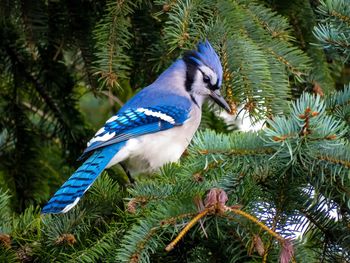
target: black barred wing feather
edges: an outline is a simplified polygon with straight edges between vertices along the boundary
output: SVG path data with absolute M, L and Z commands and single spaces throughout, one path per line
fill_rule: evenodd
M 189 116 L 189 109 L 184 109 L 179 107 L 169 106 L 160 106 L 156 107 L 142 107 L 134 109 L 128 109 L 113 116 L 107 120 L 105 124 L 88 143 L 88 146 L 80 158 L 81 159 L 85 158 L 89 153 L 96 149 L 127 140 L 142 135 L 157 132 L 181 125 L 186 121 Z

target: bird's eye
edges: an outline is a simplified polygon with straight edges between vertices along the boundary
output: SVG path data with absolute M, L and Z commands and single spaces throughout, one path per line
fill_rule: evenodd
M 208 76 L 204 75 L 203 76 L 203 80 L 205 83 L 209 83 L 210 82 L 210 78 Z

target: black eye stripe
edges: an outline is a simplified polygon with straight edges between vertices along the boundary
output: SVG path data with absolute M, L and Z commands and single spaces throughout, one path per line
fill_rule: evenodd
M 198 70 L 202 73 L 203 77 L 203 81 L 206 83 L 210 83 L 210 77 L 205 74 L 199 67 Z
M 219 80 L 218 78 L 216 84 L 212 85 L 210 81 L 210 79 L 202 70 L 198 68 L 198 69 L 203 75 L 203 81 L 208 84 L 208 88 L 211 90 L 215 91 L 215 90 L 219 89 L 218 83 L 219 85 Z
M 198 68 L 195 64 L 188 60 L 184 60 L 184 61 L 186 65 L 186 74 L 185 85 L 186 89 L 188 92 L 191 91 L 194 80 L 195 75 Z

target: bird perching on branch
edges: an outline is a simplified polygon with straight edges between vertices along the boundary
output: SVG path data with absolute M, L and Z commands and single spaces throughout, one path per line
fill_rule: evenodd
M 199 42 L 197 50 L 190 51 L 184 54 L 183 58 L 176 61 L 156 79 L 154 83 L 144 88 L 124 105 L 117 114 L 108 119 L 105 124 L 88 143 L 87 147 L 80 159 L 86 159 L 73 175 L 68 179 L 43 208 L 42 213 L 65 213 L 75 206 L 82 196 L 86 192 L 103 170 L 119 163 L 123 166 L 127 173 L 132 175 L 137 173 L 152 172 L 167 163 L 177 161 L 188 146 L 201 121 L 202 105 L 209 97 L 226 110 L 230 111 L 229 105 L 220 94 L 220 89 L 222 82 L 223 72 L 219 57 L 209 42 L 205 40 L 204 44 Z

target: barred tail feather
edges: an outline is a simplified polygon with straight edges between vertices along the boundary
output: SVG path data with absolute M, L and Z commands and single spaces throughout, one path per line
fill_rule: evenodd
M 83 195 L 89 188 L 104 169 L 113 157 L 120 149 L 124 144 L 114 144 L 101 149 L 96 150 L 77 170 L 62 186 L 49 201 L 45 206 L 42 211 L 42 213 L 66 213 L 75 206 Z

